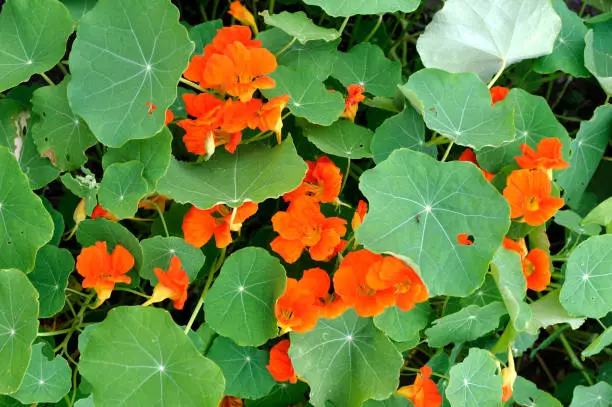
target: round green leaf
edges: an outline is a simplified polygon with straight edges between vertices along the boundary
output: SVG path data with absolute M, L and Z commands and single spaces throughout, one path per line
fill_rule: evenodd
M 432 327 L 426 330 L 425 333 L 429 346 L 435 348 L 445 346 L 450 343 L 455 343 L 471 341 L 477 339 L 498 327 L 500 317 L 507 313 L 502 303 L 498 302 L 494 302 L 481 307 L 471 305 L 466 307 L 455 313 L 443 317 L 433 321 Z
M 195 43 L 193 54 L 203 54 L 203 50 L 206 45 L 210 44 L 217 33 L 217 31 L 223 27 L 223 23 L 222 20 L 211 20 L 197 25 L 193 27 L 189 30 L 189 36 L 191 40 Z
M 318 148 L 325 153 L 337 156 L 353 159 L 366 158 L 371 157 L 370 146 L 373 135 L 372 131 L 365 127 L 357 125 L 348 120 L 338 120 L 330 126 L 308 126 L 304 128 L 304 135 Z
M 546 328 L 546 327 L 559 324 L 568 323 L 574 330 L 579 328 L 585 321 L 585 318 L 571 317 L 561 304 L 559 296 L 560 292 L 558 290 L 549 293 L 531 304 L 530 305 L 534 319 L 537 324 L 536 329 L 540 327 Z
M 303 117 L 312 123 L 324 126 L 328 126 L 338 119 L 345 107 L 342 95 L 338 92 L 329 92 L 321 81 L 317 80 L 318 72 L 305 69 L 301 69 L 297 71 L 283 66 L 279 66 L 270 76 L 276 81 L 276 88 L 262 91 L 267 98 L 283 95 L 288 95 L 290 99 L 287 105 L 292 114 L 298 117 Z
M 394 97 L 397 91 L 397 86 L 402 82 L 401 73 L 401 63 L 398 61 L 393 61 L 387 58 L 380 47 L 366 42 L 358 44 L 346 53 L 340 53 L 338 58 L 333 67 L 332 76 L 337 79 L 346 87 L 352 84 L 356 84 L 364 86 L 366 92 L 379 96 Z
M 190 281 L 194 281 L 205 262 L 205 257 L 201 250 L 187 243 L 183 239 L 176 237 L 166 237 L 156 236 L 151 238 L 145 239 L 140 242 L 143 251 L 144 261 L 140 274 L 144 278 L 151 281 L 152 286 L 157 284 L 157 278 L 154 273 L 154 268 L 160 268 L 164 270 L 168 270 L 171 258 L 176 255 L 181 261 L 183 270 L 187 272 Z
M 450 380 L 445 393 L 452 407 L 471 407 L 494 406 L 501 406 L 502 390 L 502 378 L 498 371 L 496 362 L 490 352 L 476 348 L 471 348 L 468 355 L 463 362 L 453 366 L 450 370 Z
M 306 4 L 319 6 L 329 15 L 335 17 L 346 17 L 356 15 L 379 14 L 401 11 L 405 13 L 409 13 L 415 10 L 420 5 L 420 0 L 340 0 L 336 1 L 322 0 L 303 0 Z
M 497 146 L 515 140 L 515 131 L 512 110 L 508 105 L 499 103 L 491 107 L 491 97 L 487 87 L 474 73 L 450 73 L 437 69 L 423 69 L 411 75 L 407 83 L 399 88 L 413 105 L 423 116 L 427 127 L 451 139 L 457 144 L 478 149 L 487 146 Z
M 606 226 L 612 222 L 612 196 L 602 202 L 593 209 L 586 215 L 582 221 L 582 225 L 597 224 L 602 226 Z
M 612 344 L 612 327 L 607 327 L 603 333 L 598 336 L 593 341 L 581 354 L 583 358 L 595 355 L 599 353 L 611 344 Z
M 396 306 L 387 308 L 382 314 L 373 318 L 374 325 L 383 332 L 391 339 L 396 342 L 412 342 L 416 346 L 420 340 L 420 331 L 428 325 L 431 306 L 426 302 L 417 304 L 412 310 L 406 312 L 401 310 Z
M 89 395 L 87 398 L 83 398 L 76 401 L 74 405 L 74 407 L 95 407 L 94 404 L 94 400 L 93 395 Z
M 221 335 L 231 338 L 240 346 L 257 346 L 261 345 L 278 334 L 277 322 L 274 312 L 274 306 L 277 299 L 284 293 L 286 278 L 285 271 L 279 260 L 263 249 L 254 247 L 249 247 L 240 250 L 231 255 L 225 262 L 218 277 L 207 295 L 204 307 L 206 319 L 209 326 Z
M 586 33 L 585 40 L 584 59 L 586 68 L 596 77 L 603 89 L 608 95 L 612 95 L 612 18 L 593 25 L 591 29 Z
M 34 266 L 36 252 L 53 237 L 53 220 L 44 207 L 39 197 L 31 191 L 26 177 L 22 172 L 13 155 L 5 147 L 0 147 L 0 253 L 0 268 L 17 268 L 25 272 L 31 271 Z
M 318 26 L 303 12 L 298 12 L 292 13 L 285 11 L 278 14 L 270 14 L 267 10 L 260 13 L 263 16 L 265 24 L 272 26 L 277 27 L 296 39 L 303 44 L 309 41 L 318 40 L 332 41 L 339 37 L 340 33 L 336 30 L 331 28 L 326 28 Z
M 143 176 L 144 165 L 140 162 L 136 161 L 127 161 L 129 162 L 116 163 L 112 164 L 105 170 L 103 179 L 100 184 L 98 195 L 100 205 L 118 218 L 121 219 L 133 217 L 137 211 L 140 200 L 147 194 L 148 190 L 147 183 Z
M 408 105 L 404 111 L 386 120 L 375 130 L 371 145 L 371 149 L 375 163 L 379 163 L 386 159 L 395 150 L 401 148 L 406 148 L 422 152 L 432 156 L 437 156 L 437 150 L 435 146 L 425 146 L 425 126 L 422 117 L 411 107 Z
M 493 302 L 499 301 L 503 300 L 500 293 L 495 281 L 491 275 L 487 275 L 485 278 L 484 283 L 475 291 L 467 297 L 462 298 L 458 301 L 460 305 L 464 307 L 469 305 L 473 305 L 484 306 Z
M 559 224 L 567 229 L 580 235 L 584 235 L 591 236 L 599 235 L 601 231 L 601 227 L 596 224 L 588 224 L 583 226 L 583 221 L 580 215 L 570 210 L 561 210 L 556 212 L 554 219 L 555 223 Z
M 23 381 L 17 392 L 10 395 L 24 404 L 39 403 L 58 403 L 69 391 L 72 384 L 72 371 L 64 358 L 58 355 L 52 359 L 48 358 L 43 349 L 47 344 L 43 342 L 39 342 L 33 346 L 31 359 Z
M 513 398 L 516 403 L 521 406 L 528 407 L 536 406 L 539 407 L 562 407 L 562 404 L 548 393 L 538 389 L 536 385 L 530 381 L 524 378 L 519 376 L 514 383 L 513 390 Z
M 308 390 L 308 385 L 302 381 L 298 381 L 296 384 L 292 384 L 285 382 L 276 384 L 270 392 L 269 394 L 262 398 L 255 400 L 245 400 L 245 405 L 248 407 L 286 407 L 305 400 L 305 394 Z
M 612 385 L 605 382 L 600 382 L 592 386 L 588 387 L 580 385 L 574 388 L 573 397 L 569 407 L 609 407 L 610 400 L 612 400 Z
M 395 254 L 413 262 L 418 267 L 431 296 L 443 294 L 465 297 L 482 284 L 488 265 L 509 227 L 509 209 L 506 201 L 473 164 L 462 162 L 441 163 L 422 153 L 401 149 L 394 152 L 384 161 L 361 176 L 360 188 L 369 202 L 370 210 L 363 223 L 356 232 L 356 239 L 370 250 Z M 459 233 L 465 233 L 474 237 L 474 245 L 461 245 L 456 241 Z
M 32 344 L 36 338 L 38 327 L 38 294 L 28 279 L 21 271 L 14 269 L 0 270 L 0 394 L 7 394 L 15 392 L 23 381 L 32 353 Z
M 95 135 L 102 143 L 117 148 L 130 139 L 142 139 L 152 137 L 164 127 L 165 113 L 176 97 L 176 86 L 194 48 L 193 42 L 189 40 L 186 29 L 178 21 L 179 13 L 175 6 L 164 0 L 138 0 L 126 2 L 122 0 L 100 0 L 92 10 L 84 16 L 78 26 L 77 35 L 70 54 L 70 64 L 72 79 L 68 87 L 68 97 L 75 113 L 84 118 Z M 156 109 L 151 112 L 147 103 L 156 105 Z
M 39 152 L 44 155 L 51 158 L 56 167 L 63 171 L 67 171 L 77 169 L 86 162 L 87 158 L 83 152 L 98 142 L 89 129 L 86 123 L 72 112 L 67 97 L 67 88 L 69 80 L 68 75 L 61 83 L 55 86 L 50 86 L 39 88 L 33 93 L 32 102 L 32 110 L 40 119 L 31 128 L 31 132 Z
M 55 246 L 47 245 L 40 249 L 37 255 L 35 267 L 32 273 L 27 275 L 39 294 L 40 309 L 39 316 L 42 318 L 48 318 L 56 314 L 64 307 L 65 301 L 65 290 L 68 284 L 68 280 L 69 276 L 74 269 L 75 263 L 71 253 L 66 249 L 60 249 Z
M 52 204 L 45 198 L 41 197 L 42 202 L 45 208 L 51 217 L 53 221 L 54 225 L 54 230 L 52 238 L 48 244 L 50 245 L 59 246 L 62 237 L 64 233 L 65 228 L 65 224 L 64 219 L 62 214 L 53 208 Z
M 237 207 L 248 201 L 261 202 L 269 198 L 276 198 L 300 185 L 308 167 L 297 153 L 291 138 L 287 138 L 279 145 L 270 149 L 252 145 L 240 146 L 234 155 L 220 151 L 208 162 L 198 165 L 172 160 L 167 173 L 160 180 L 158 186 L 159 193 L 166 195 L 181 203 L 190 203 L 202 209 L 209 208 L 219 203 L 225 203 L 233 207 Z
M 76 22 L 80 21 L 83 16 L 90 10 L 91 10 L 97 1 L 98 0 L 61 0 L 68 10 L 74 21 Z
M 554 43 L 561 29 L 561 19 L 554 10 L 549 0 L 534 0 L 526 2 L 522 0 L 496 0 L 474 3 L 469 0 L 449 0 L 444 3 L 444 7 L 436 13 L 417 42 L 417 50 L 425 67 L 442 69 L 451 72 L 474 72 L 484 81 L 489 81 L 504 63 L 506 67 L 525 59 L 529 59 L 549 54 L 553 51 Z
M 92 385 L 95 405 L 99 407 L 109 407 L 159 405 L 217 407 L 222 397 L 225 384 L 223 376 L 218 366 L 200 354 L 190 340 L 174 322 L 167 312 L 156 307 L 115 307 L 93 332 L 81 356 L 79 369 L 84 378 Z
M 306 380 L 311 387 L 310 402 L 316 406 L 324 406 L 328 401 L 334 404 L 349 407 L 358 407 L 366 400 L 371 398 L 381 400 L 388 398 L 397 387 L 399 382 L 399 370 L 402 364 L 402 357 L 390 340 L 380 331 L 376 329 L 370 318 L 360 318 L 351 308 L 338 318 L 328 319 L 321 318 L 314 329 L 303 334 L 291 333 L 291 345 L 289 352 L 296 374 Z
M 393 394 L 391 397 L 385 400 L 369 400 L 364 403 L 361 407 L 412 407 L 413 405 L 408 398 L 402 395 L 397 394 Z
M 230 339 L 220 336 L 218 336 L 214 341 L 207 354 L 207 356 L 220 367 L 226 380 L 225 394 L 236 397 L 256 399 L 267 395 L 274 386 L 276 382 L 265 366 L 268 364 L 269 356 L 268 352 L 252 347 L 245 347 L 239 346 Z
M 115 149 L 110 149 L 103 155 L 103 166 L 105 170 L 115 163 L 124 163 L 130 161 L 139 161 L 144 167 L 142 175 L 147 182 L 148 192 L 151 193 L 155 191 L 157 186 L 158 181 L 167 171 L 170 164 L 171 156 L 171 151 L 172 135 L 166 126 L 161 132 L 149 139 L 143 140 L 135 140 L 127 142 L 123 147 Z
M 66 42 L 73 29 L 72 20 L 66 8 L 58 0 L 8 0 L 4 6 L 0 15 L 0 36 L 3 40 L 0 44 L 0 89 L 1 92 L 29 79 L 34 73 L 42 73 L 52 68 L 64 55 L 66 48 Z
M 604 317 L 612 308 L 612 297 L 610 293 L 612 289 L 612 275 L 610 271 L 612 267 L 612 235 L 604 235 L 600 236 L 594 236 L 582 243 L 572 251 L 567 262 L 566 277 L 561 290 L 560 297 L 561 303 L 570 315 L 598 318 Z

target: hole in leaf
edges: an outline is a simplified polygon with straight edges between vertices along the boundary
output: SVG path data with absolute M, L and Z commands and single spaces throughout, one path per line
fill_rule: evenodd
M 457 235 L 457 242 L 461 245 L 473 245 L 474 241 L 474 237 L 465 233 L 461 233 Z

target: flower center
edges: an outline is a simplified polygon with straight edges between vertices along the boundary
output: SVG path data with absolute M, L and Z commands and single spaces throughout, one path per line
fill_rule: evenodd
M 535 271 L 535 267 L 533 263 L 530 260 L 526 259 L 525 258 L 523 265 L 523 270 L 524 274 L 528 277 L 532 275 Z
M 530 196 L 527 202 L 527 210 L 530 211 L 535 211 L 539 210 L 539 199 L 536 197 L 532 196 L 531 198 Z
M 358 285 L 359 291 L 359 293 L 363 296 L 373 296 L 376 292 L 376 290 L 375 290 L 370 287 L 365 283 Z

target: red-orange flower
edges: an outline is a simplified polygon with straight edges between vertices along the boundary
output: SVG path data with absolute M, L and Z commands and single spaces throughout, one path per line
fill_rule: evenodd
M 300 197 L 307 196 L 317 202 L 321 202 L 328 203 L 336 201 L 340 192 L 342 183 L 342 175 L 339 168 L 326 156 L 321 156 L 316 162 L 306 161 L 308 166 L 308 170 L 302 183 L 299 187 L 292 191 L 283 195 L 284 200 L 287 202 L 293 201 Z
M 541 170 L 531 170 L 527 169 L 514 171 L 507 177 L 507 185 L 503 192 L 503 196 L 509 202 L 511 211 L 510 218 L 521 218 L 530 226 L 538 226 L 544 223 L 554 215 L 564 204 L 564 199 L 551 196 L 552 188 L 551 182 L 546 173 Z
M 243 222 L 257 212 L 258 208 L 258 204 L 251 202 L 246 202 L 236 209 L 231 209 L 222 204 L 216 205 L 209 209 L 204 210 L 194 207 L 189 210 L 183 219 L 182 228 L 186 242 L 196 247 L 201 247 L 207 243 L 214 234 L 217 248 L 222 248 L 226 247 L 232 242 L 231 231 L 240 231 Z
M 553 169 L 560 170 L 568 167 L 570 165 L 562 158 L 562 143 L 556 138 L 547 138 L 541 140 L 537 146 L 537 152 L 524 143 L 519 147 L 523 155 L 515 158 L 520 167 L 524 169 L 536 169 L 549 170 Z
M 364 219 L 367 212 L 368 207 L 366 202 L 362 200 L 359 200 L 357 207 L 352 219 L 351 224 L 352 230 L 354 231 L 360 226 Z
M 333 254 L 335 248 L 340 242 L 346 231 L 346 221 L 337 217 L 326 218 L 321 212 L 319 204 L 308 197 L 304 196 L 293 200 L 286 212 L 277 212 L 272 218 L 273 229 L 280 235 L 271 242 L 271 249 L 279 254 L 288 264 L 297 261 L 304 249 L 308 248 L 311 258 L 318 261 L 323 261 Z
M 256 35 L 258 32 L 257 26 L 253 15 L 247 8 L 242 5 L 240 1 L 233 1 L 230 5 L 229 14 L 241 23 L 241 24 L 250 26 L 253 30 Z
M 297 381 L 297 376 L 295 373 L 291 360 L 288 355 L 288 351 L 290 346 L 290 340 L 284 339 L 279 342 L 271 348 L 269 363 L 266 367 L 274 379 L 279 382 L 284 382 L 288 381 L 294 385 Z
M 494 177 L 495 175 L 486 171 L 480 167 L 477 161 L 475 153 L 469 148 L 466 148 L 460 156 L 458 160 L 460 161 L 471 162 L 477 166 L 482 172 L 486 180 L 490 182 Z
M 522 238 L 517 241 L 504 237 L 502 244 L 503 247 L 509 250 L 514 251 L 519 254 L 521 261 L 525 258 L 528 252 L 526 247 L 525 242 Z
M 168 109 L 167 109 L 165 113 L 165 120 L 164 124 L 167 125 L 173 121 L 174 119 L 174 115 L 172 111 Z
M 346 118 L 350 120 L 350 121 L 354 121 L 358 108 L 359 103 L 365 100 L 364 92 L 365 90 L 364 86 L 355 84 L 352 84 L 347 87 L 348 94 L 345 100 L 345 108 L 343 112 L 340 117 Z
M 252 128 L 258 127 L 262 132 L 270 130 L 275 132 L 278 144 L 281 144 L 281 133 L 283 125 L 282 120 L 282 112 L 289 100 L 289 96 L 285 95 L 275 97 L 264 104 L 256 114 L 254 118 L 250 120 L 249 126 Z
M 461 233 L 457 235 L 457 242 L 462 245 L 473 245 L 473 242 L 469 239 L 469 235 L 465 233 Z
M 490 89 L 490 93 L 492 100 L 492 105 L 493 105 L 498 102 L 504 100 L 508 93 L 509 93 L 510 89 L 505 87 L 499 86 L 495 86 Z
M 93 288 L 96 292 L 98 298 L 97 307 L 110 297 L 112 291 L 116 283 L 123 283 L 130 284 L 131 278 L 125 275 L 134 265 L 134 259 L 130 252 L 118 243 L 111 254 L 108 253 L 106 242 L 96 242 L 94 246 L 87 247 L 82 249 L 81 253 L 77 256 L 76 269 L 79 274 L 84 277 L 82 284 L 83 288 Z
M 551 278 L 549 255 L 543 250 L 538 248 L 533 248 L 525 258 L 522 263 L 523 272 L 527 281 L 527 288 L 536 291 L 540 292 L 547 288 Z
M 120 219 L 116 218 L 113 214 L 106 210 L 100 205 L 98 203 L 92 212 L 91 217 L 93 219 L 100 218 L 104 218 L 111 221 L 116 222 Z
M 243 405 L 243 399 L 232 396 L 224 396 L 220 403 L 218 407 L 242 407 Z
M 434 381 L 430 379 L 433 370 L 428 366 L 424 366 L 420 368 L 420 372 L 416 377 L 413 385 L 405 386 L 397 390 L 397 393 L 409 398 L 415 407 L 440 407 L 443 400 Z
M 187 291 L 189 284 L 189 278 L 186 272 L 182 268 L 182 264 L 179 258 L 175 255 L 171 259 L 167 273 L 159 268 L 154 268 L 154 272 L 158 280 L 157 284 L 150 299 L 142 305 L 145 306 L 168 299 L 173 300 L 173 304 L 175 309 L 179 310 L 183 309 L 187 296 Z

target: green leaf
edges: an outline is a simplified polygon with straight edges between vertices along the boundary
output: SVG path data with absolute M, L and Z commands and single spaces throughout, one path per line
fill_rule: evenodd
M 38 329 L 38 294 L 34 287 L 21 271 L 14 269 L 0 270 L 0 394 L 12 393 L 18 389 L 24 378 L 32 353 L 32 344 L 36 338 Z
M 361 407 L 412 407 L 413 405 L 408 398 L 394 393 L 391 397 L 385 400 L 369 400 L 364 403 Z
M 501 294 L 493 277 L 489 273 L 485 278 L 484 282 L 477 290 L 467 297 L 459 299 L 459 304 L 464 307 L 469 305 L 473 305 L 484 306 L 493 302 L 499 301 L 503 301 Z
M 189 30 L 189 36 L 191 40 L 195 43 L 193 54 L 203 54 L 203 50 L 206 45 L 210 44 L 217 33 L 217 31 L 223 27 L 223 22 L 219 19 L 205 22 L 197 25 L 193 27 Z
M 595 7 L 603 12 L 612 12 L 612 3 L 609 2 L 609 0 L 587 0 L 587 3 L 592 6 Z
M 263 17 L 266 25 L 277 27 L 285 32 L 290 36 L 296 39 L 303 44 L 309 41 L 318 40 L 332 41 L 338 38 L 340 34 L 337 30 L 330 28 L 326 28 L 318 26 L 303 12 L 299 12 L 291 13 L 286 11 L 276 14 L 270 14 L 267 10 L 260 13 Z
M 55 179 L 56 179 L 59 174 L 58 169 L 52 164 L 48 158 L 40 156 L 32 137 L 26 136 L 22 140 L 22 146 L 21 153 L 18 158 L 19 163 L 22 171 L 28 176 L 29 180 L 30 188 L 34 190 L 42 188 Z
M 218 277 L 207 295 L 204 307 L 207 322 L 209 326 L 221 335 L 231 338 L 240 346 L 257 346 L 261 345 L 278 334 L 277 322 L 274 311 L 275 302 L 284 292 L 286 280 L 285 271 L 279 260 L 263 249 L 254 247 L 247 247 L 232 254 L 225 262 Z
M 79 369 L 84 378 L 92 385 L 95 405 L 99 407 L 109 407 L 159 405 L 217 407 L 222 397 L 225 383 L 221 370 L 212 362 L 197 351 L 191 341 L 173 321 L 167 311 L 158 308 L 134 306 L 113 308 L 106 318 L 91 334 L 89 341 L 80 358 Z
M 585 235 L 590 236 L 599 235 L 601 231 L 601 227 L 595 224 L 588 224 L 583 226 L 584 221 L 582 219 L 578 214 L 570 210 L 564 210 L 560 211 L 557 211 L 554 217 L 554 222 L 580 235 Z
M 604 91 L 609 95 L 612 95 L 612 42 L 610 39 L 612 36 L 612 18 L 592 25 L 586 34 L 585 39 L 586 46 L 584 50 L 584 59 L 586 68 L 596 77 Z
M 72 20 L 66 8 L 58 0 L 9 0 L 4 6 L 0 15 L 0 36 L 3 40 L 0 46 L 0 92 L 26 81 L 35 73 L 43 73 L 53 67 L 64 55 L 66 48 L 66 42 L 73 29 Z
M 409 13 L 415 10 L 420 5 L 420 0 L 342 0 L 338 1 L 318 0 L 304 0 L 304 3 L 321 7 L 327 14 L 333 17 L 346 17 L 356 15 L 379 14 L 401 11 L 405 13 Z
M 571 252 L 567 264 L 565 280 L 561 289 L 560 300 L 562 305 L 570 315 L 598 318 L 604 317 L 612 308 L 612 296 L 610 292 L 612 288 L 612 250 L 612 235 L 604 235 L 590 237 Z
M 534 319 L 537 323 L 536 331 L 540 327 L 545 328 L 549 326 L 565 323 L 568 323 L 574 330 L 579 328 L 585 321 L 585 318 L 571 317 L 561 304 L 559 296 L 560 292 L 558 290 L 549 293 L 531 304 L 530 305 Z
M 351 309 L 333 320 L 321 318 L 314 329 L 303 334 L 291 333 L 291 345 L 289 353 L 296 374 L 307 381 L 311 387 L 310 402 L 316 406 L 323 406 L 330 402 L 338 406 L 357 407 L 370 398 L 381 400 L 389 397 L 398 386 L 399 370 L 402 364 L 402 357 L 390 340 L 374 326 L 370 318 L 361 318 Z
M 57 403 L 69 392 L 72 384 L 72 371 L 64 358 L 58 355 L 52 359 L 48 358 L 43 349 L 47 344 L 43 342 L 39 342 L 33 346 L 31 359 L 23 381 L 17 392 L 10 395 L 24 404 L 39 403 Z
M 245 400 L 245 405 L 248 407 L 286 407 L 290 405 L 293 405 L 305 399 L 305 394 L 308 390 L 308 385 L 301 381 L 299 381 L 295 384 L 290 384 L 286 382 L 282 383 L 277 383 L 273 388 L 268 395 L 260 399 L 254 400 Z
M 569 407 L 609 407 L 609 403 L 612 398 L 612 386 L 605 382 L 600 382 L 592 386 L 588 387 L 580 385 L 574 388 L 573 397 Z
M 169 268 L 170 261 L 173 256 L 177 256 L 181 261 L 183 270 L 186 271 L 190 281 L 194 281 L 205 262 L 205 257 L 202 251 L 187 243 L 183 239 L 176 237 L 166 237 L 156 236 L 151 238 L 145 239 L 140 242 L 143 252 L 143 266 L 140 273 L 141 277 L 151 281 L 151 285 L 156 285 L 158 280 L 154 273 L 154 268 L 162 268 L 165 272 Z
M 80 22 L 70 56 L 72 79 L 68 87 L 68 97 L 75 113 L 85 119 L 93 133 L 103 144 L 113 147 L 119 147 L 129 140 L 150 138 L 160 131 L 164 125 L 166 110 L 176 98 L 176 86 L 194 48 L 193 42 L 189 40 L 186 29 L 178 21 L 179 13 L 175 6 L 164 0 L 140 0 L 126 2 L 122 0 L 105 0 L 98 3 Z M 155 105 L 156 109 L 149 114 L 147 102 Z
M 321 125 L 328 126 L 338 119 L 345 107 L 342 95 L 338 92 L 331 92 L 326 89 L 323 83 L 318 80 L 318 72 L 313 71 L 306 69 L 301 69 L 298 71 L 280 65 L 270 76 L 276 81 L 276 88 L 262 91 L 267 98 L 283 95 L 288 95 L 290 99 L 287 105 L 292 114 L 298 117 L 303 117 L 312 123 Z
M 432 327 L 428 328 L 425 332 L 429 346 L 435 348 L 445 346 L 450 343 L 455 343 L 471 341 L 476 339 L 497 328 L 499 324 L 499 318 L 507 313 L 502 303 L 498 302 L 494 302 L 487 305 L 480 307 L 473 305 L 468 306 L 455 313 L 443 317 L 433 321 Z
M 458 296 L 467 296 L 482 284 L 489 262 L 500 245 L 510 223 L 508 204 L 473 164 L 458 161 L 441 163 L 422 153 L 403 149 L 395 151 L 384 161 L 361 176 L 360 188 L 369 202 L 370 210 L 363 223 L 356 232 L 356 240 L 372 251 L 392 253 L 410 260 L 418 268 L 431 296 L 443 294 Z M 459 233 L 466 233 L 474 237 L 474 246 L 461 245 L 456 241 Z
M 20 169 L 13 155 L 5 147 L 0 147 L 0 250 L 2 254 L 0 258 L 0 268 L 17 268 L 27 273 L 33 269 L 35 261 L 36 252 L 52 238 L 54 225 L 51 217 L 44 207 L 39 197 L 31 191 L 26 177 Z
M 576 77 L 590 77 L 589 71 L 585 69 L 584 62 L 585 36 L 587 29 L 582 20 L 578 15 L 569 9 L 563 0 L 552 0 L 552 6 L 561 18 L 562 23 L 561 30 L 555 41 L 553 53 L 540 58 L 535 62 L 534 71 L 543 74 L 553 73 L 558 70 L 562 71 Z
M 90 395 L 86 398 L 80 399 L 75 402 L 74 407 L 95 407 L 94 404 L 94 400 L 93 395 Z
M 401 310 L 396 306 L 387 308 L 382 314 L 373 318 L 374 325 L 383 332 L 391 339 L 396 342 L 409 342 L 417 346 L 420 340 L 420 331 L 425 328 L 428 324 L 431 311 L 431 306 L 426 302 L 417 304 L 412 310 L 406 312 Z
M 85 206 L 87 215 L 91 215 L 97 204 L 97 196 L 99 185 L 96 180 L 95 175 L 84 167 L 82 169 L 86 172 L 84 176 L 77 175 L 73 176 L 69 173 L 63 174 L 60 178 L 65 187 L 76 196 L 87 199 L 86 200 Z
M 602 226 L 606 226 L 612 222 L 612 197 L 605 200 L 598 205 L 587 214 L 582 221 L 582 225 L 587 225 L 595 223 Z
M 43 205 L 51 217 L 53 221 L 54 225 L 54 229 L 53 236 L 48 244 L 50 245 L 59 246 L 61 240 L 64 233 L 65 227 L 64 219 L 62 214 L 54 209 L 52 205 L 46 198 L 43 197 L 41 198 Z
M 98 0 L 60 0 L 65 5 L 73 19 L 76 22 L 80 21 L 84 15 L 88 12 L 93 8 L 97 1 Z
M 373 135 L 372 131 L 365 127 L 357 125 L 348 120 L 338 120 L 330 126 L 313 126 L 309 125 L 304 128 L 303 133 L 315 146 L 325 153 L 333 155 L 352 159 L 367 158 L 371 157 L 370 146 Z
M 500 172 L 504 166 L 515 164 L 514 157 L 522 155 L 520 147 L 524 142 L 535 150 L 541 139 L 555 137 L 561 141 L 563 157 L 568 161 L 570 149 L 570 139 L 566 130 L 557 120 L 547 102 L 543 97 L 533 95 L 521 89 L 516 88 L 511 90 L 503 101 L 496 104 L 505 106 L 514 111 L 514 123 L 516 130 L 516 138 L 511 142 L 495 148 L 484 148 L 476 153 L 479 165 L 488 171 L 495 173 Z
M 448 0 L 440 11 L 436 13 L 417 42 L 417 50 L 425 67 L 443 69 L 450 72 L 474 72 L 484 81 L 489 81 L 502 66 L 509 66 L 517 62 L 549 54 L 553 51 L 554 43 L 561 29 L 561 20 L 554 10 L 549 0 L 535 0 L 527 2 L 520 0 L 498 0 L 474 4 L 469 0 Z
M 450 380 L 445 393 L 452 407 L 466 407 L 501 406 L 502 390 L 502 379 L 501 375 L 497 374 L 497 365 L 491 353 L 485 350 L 475 348 L 471 348 L 468 355 L 461 363 L 457 364 L 450 369 Z
M 609 140 L 612 129 L 612 105 L 602 105 L 595 110 L 592 118 L 588 121 L 583 121 L 577 134 L 571 145 L 571 149 L 572 153 L 569 161 L 570 167 L 564 170 L 562 174 L 558 177 L 558 182 L 565 191 L 565 201 L 567 205 L 574 209 L 578 209 L 582 197 L 603 155 Z
M 593 341 L 581 354 L 583 358 L 592 356 L 597 354 L 601 352 L 605 348 L 612 344 L 612 327 L 607 327 L 603 333 L 598 336 Z
M 47 318 L 51 317 L 60 311 L 64 307 L 65 301 L 65 290 L 68 284 L 68 280 L 69 276 L 74 269 L 75 263 L 71 253 L 66 249 L 61 249 L 55 246 L 47 245 L 40 249 L 37 255 L 35 268 L 28 276 L 34 286 L 39 294 L 40 309 L 39 318 Z
M 266 367 L 268 363 L 269 356 L 268 352 L 252 347 L 245 347 L 239 346 L 230 339 L 220 336 L 218 336 L 214 341 L 207 354 L 207 356 L 220 367 L 226 379 L 225 395 L 243 398 L 252 398 L 254 399 L 266 396 L 272 389 L 276 382 L 268 371 Z
M 497 146 L 514 140 L 515 136 L 512 109 L 506 104 L 498 103 L 491 107 L 491 97 L 487 86 L 472 73 L 450 73 L 437 69 L 423 69 L 411 75 L 407 83 L 399 88 L 413 105 L 423 116 L 427 127 L 449 138 L 457 144 L 478 149 L 487 146 Z
M 402 82 L 401 71 L 401 63 L 398 61 L 393 61 L 387 58 L 380 47 L 366 42 L 359 44 L 352 48 L 349 52 L 340 54 L 333 68 L 332 76 L 337 79 L 346 87 L 352 84 L 357 84 L 365 87 L 365 91 L 374 95 L 379 96 L 394 97 L 397 91 L 397 86 Z
M 425 126 L 422 117 L 411 106 L 407 106 L 404 111 L 387 119 L 375 130 L 371 145 L 371 149 L 375 163 L 379 163 L 386 159 L 395 150 L 401 148 L 406 148 L 425 153 L 431 156 L 437 156 L 437 150 L 435 146 L 426 146 L 425 141 Z
M 513 399 L 518 405 L 528 407 L 534 406 L 541 407 L 562 407 L 562 404 L 556 399 L 548 393 L 538 389 L 536 385 L 530 381 L 520 376 L 519 375 L 514 383 L 513 392 Z
M 84 153 L 89 148 L 98 142 L 85 122 L 73 113 L 67 98 L 67 88 L 69 80 L 68 75 L 59 85 L 38 88 L 33 94 L 32 101 L 32 112 L 40 118 L 31 128 L 31 132 L 39 152 L 44 155 L 51 158 L 56 167 L 63 171 L 76 170 L 88 160 Z
M 129 218 L 133 217 L 137 211 L 140 200 L 147 194 L 148 190 L 147 183 L 143 176 L 144 165 L 137 161 L 127 161 L 129 162 L 115 163 L 105 169 L 104 176 L 100 184 L 98 195 L 100 205 L 107 210 L 120 219 Z
M 281 145 L 272 148 L 250 145 L 240 146 L 234 155 L 223 151 L 215 155 L 213 159 L 205 163 L 197 165 L 172 160 L 167 173 L 160 180 L 158 186 L 159 193 L 166 195 L 181 203 L 190 203 L 200 208 L 209 208 L 219 203 L 225 203 L 230 206 L 237 207 L 248 201 L 261 202 L 269 198 L 276 198 L 300 185 L 308 167 L 297 153 L 291 138 L 286 138 Z
M 521 260 L 519 254 L 501 247 L 496 254 L 491 265 L 491 272 L 496 282 L 511 320 L 516 331 L 520 332 L 526 329 L 528 324 L 532 318 L 532 313 L 530 307 L 525 301 L 527 286 L 526 279 L 522 271 Z
M 113 222 L 103 218 L 88 219 L 80 223 L 76 236 L 77 240 L 82 247 L 94 246 L 97 241 L 107 241 L 107 249 L 111 252 L 118 243 L 125 248 L 133 255 L 135 262 L 135 271 L 141 270 L 143 263 L 143 251 L 138 241 L 134 235 L 122 225 L 117 222 Z

